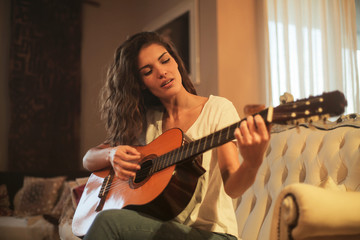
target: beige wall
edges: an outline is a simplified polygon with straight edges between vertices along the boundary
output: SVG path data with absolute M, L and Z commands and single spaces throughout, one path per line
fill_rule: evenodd
M 253 0 L 229 0 L 225 1 L 219 0 L 199 0 L 199 38 L 200 70 L 201 82 L 196 87 L 200 95 L 207 96 L 211 94 L 224 96 L 232 100 L 240 112 L 244 104 L 262 102 L 260 77 L 258 62 L 256 42 L 256 8 Z M 144 29 L 144 27 L 185 0 L 155 0 L 151 1 L 135 0 L 130 1 L 108 0 L 101 0 L 99 8 L 85 3 L 83 7 L 82 74 L 81 133 L 81 155 L 79 161 L 88 149 L 102 142 L 105 137 L 104 125 L 100 120 L 98 109 L 98 94 L 104 80 L 107 66 L 111 61 L 116 48 L 126 37 Z M 1 116 L 0 127 L 0 170 L 6 170 L 7 148 L 6 139 L 8 102 L 7 97 L 6 55 L 8 50 L 6 43 L 0 45 L 1 49 L 0 68 L 0 112 Z M 9 21 L 2 21 L 9 18 L 10 0 L 0 2 L 0 30 L 2 44 L 9 28 Z
M 259 60 L 259 49 L 257 25 L 259 8 L 256 7 L 257 1 L 249 0 L 229 0 L 225 1 L 219 0 L 217 2 L 218 30 L 218 77 L 219 95 L 229 98 L 235 105 L 241 117 L 243 117 L 243 107 L 247 104 L 265 104 L 265 98 L 262 91 L 264 84 L 262 81 L 261 63 Z

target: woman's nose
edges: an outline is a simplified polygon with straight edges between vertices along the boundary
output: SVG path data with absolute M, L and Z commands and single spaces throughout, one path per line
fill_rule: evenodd
M 163 67 L 159 67 L 158 70 L 158 75 L 159 79 L 161 79 L 165 77 L 166 77 L 167 72 L 165 68 Z

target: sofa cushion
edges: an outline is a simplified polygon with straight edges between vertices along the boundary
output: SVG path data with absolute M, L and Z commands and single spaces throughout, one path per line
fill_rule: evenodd
M 16 195 L 14 202 L 15 211 L 15 215 L 20 216 L 25 216 L 44 215 L 46 214 L 51 215 L 51 212 L 55 205 L 59 197 L 60 191 L 59 191 L 62 187 L 66 177 L 62 176 L 51 178 L 46 178 L 30 177 L 26 176 L 24 179 L 24 182 L 23 186 Z

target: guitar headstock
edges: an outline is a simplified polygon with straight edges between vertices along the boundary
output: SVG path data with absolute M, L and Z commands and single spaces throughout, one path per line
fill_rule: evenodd
M 267 117 L 267 121 L 272 123 L 283 124 L 291 124 L 296 123 L 317 121 L 317 120 L 331 117 L 340 115 L 344 112 L 347 102 L 343 93 L 339 91 L 334 91 L 332 92 L 328 92 L 318 96 L 313 96 L 305 99 L 301 99 L 296 101 L 287 103 L 279 106 L 272 109 L 268 109 Z

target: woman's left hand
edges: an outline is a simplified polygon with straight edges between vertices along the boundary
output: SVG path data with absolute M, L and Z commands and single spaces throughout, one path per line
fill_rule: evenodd
M 268 144 L 270 139 L 270 134 L 268 129 L 263 119 L 260 115 L 256 115 L 255 117 L 251 116 L 247 117 L 246 121 L 242 121 L 239 128 L 236 129 L 234 133 L 236 138 L 238 142 L 238 147 L 241 154 L 244 160 L 244 164 L 252 168 L 259 168 L 261 164 Z

